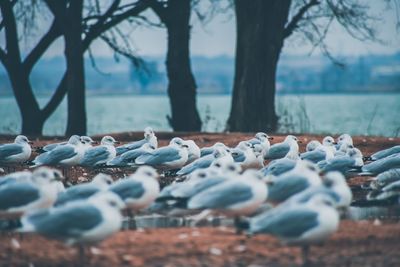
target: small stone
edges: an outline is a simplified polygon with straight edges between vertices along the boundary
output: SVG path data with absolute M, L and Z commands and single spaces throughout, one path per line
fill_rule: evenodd
M 245 252 L 247 249 L 248 248 L 244 245 L 238 245 L 240 246 L 236 246 L 234 250 L 238 252 Z
M 393 141 L 395 139 L 391 137 L 387 139 L 390 141 Z
M 93 255 L 101 255 L 102 253 L 103 252 L 99 249 L 95 247 L 91 247 L 90 250 Z
M 200 232 L 198 231 L 194 231 L 190 234 L 195 237 L 196 237 L 200 236 Z
M 188 234 L 184 233 L 180 234 L 178 236 L 179 239 L 184 239 L 188 238 Z
M 212 247 L 209 249 L 210 254 L 218 256 L 222 255 L 222 250 L 218 248 Z
M 20 243 L 14 238 L 11 239 L 11 244 L 12 248 L 16 249 L 20 249 L 21 247 Z
M 379 226 L 383 224 L 382 223 L 381 220 L 377 219 L 376 218 L 373 222 L 374 227 L 375 226 Z
M 122 256 L 122 260 L 126 262 L 130 262 L 133 258 L 133 256 L 128 254 L 126 254 Z

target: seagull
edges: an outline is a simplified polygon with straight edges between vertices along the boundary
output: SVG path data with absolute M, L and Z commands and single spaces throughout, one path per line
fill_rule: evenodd
M 222 147 L 217 147 L 212 154 L 209 154 L 200 158 L 185 166 L 180 169 L 176 174 L 180 176 L 184 176 L 188 175 L 194 171 L 198 169 L 202 169 L 207 168 L 217 159 L 223 159 L 227 161 L 228 162 L 233 162 L 233 159 L 230 153 L 228 153 L 226 149 Z
M 0 177 L 0 186 L 2 186 L 10 183 L 19 182 L 26 182 L 31 181 L 32 175 L 32 173 L 28 171 L 20 171 L 12 173 Z
M 314 150 L 321 145 L 323 145 L 317 140 L 313 140 L 309 142 L 306 146 L 306 151 L 309 152 Z
M 158 175 L 155 169 L 149 166 L 141 166 L 135 173 L 129 176 L 125 179 L 119 180 L 109 187 L 109 191 L 113 192 L 116 194 L 125 202 L 129 217 L 132 219 L 133 213 L 144 209 L 150 206 L 154 201 L 157 197 L 160 191 L 160 187 L 157 179 Z
M 324 160 L 328 160 L 334 157 L 334 153 L 336 152 L 336 148 L 333 146 L 336 144 L 334 140 L 331 136 L 328 136 L 323 139 L 323 143 L 311 151 L 305 152 L 300 155 L 300 158 L 303 159 L 308 160 L 314 163 L 318 163 L 320 161 Z
M 268 197 L 267 202 L 276 204 L 284 201 L 290 197 L 310 187 L 314 186 L 318 186 L 322 184 L 320 176 L 318 175 L 317 168 L 313 163 L 306 161 L 298 161 L 293 169 L 279 176 L 273 177 L 267 179 L 268 189 Z
M 244 170 L 252 168 L 260 168 L 259 163 L 260 165 L 260 163 L 251 147 L 253 145 L 245 141 L 243 141 L 239 143 L 237 147 L 231 150 L 231 154 L 235 162 L 237 163 L 241 166 L 242 170 Z
M 377 160 L 365 165 L 361 168 L 362 172 L 361 174 L 364 175 L 369 175 L 373 174 L 374 175 L 396 168 L 400 168 L 400 153 L 396 153 L 398 154 L 393 154 L 387 157 Z
M 201 157 L 203 157 L 213 153 L 217 148 L 222 148 L 228 151 L 229 149 L 226 145 L 220 142 L 218 142 L 213 145 L 214 146 L 208 147 L 204 147 L 200 149 L 201 153 Z
M 239 216 L 250 215 L 266 200 L 267 194 L 267 188 L 263 182 L 259 178 L 258 173 L 254 170 L 248 170 L 236 178 L 216 185 L 201 192 L 190 198 L 187 205 L 188 209 L 197 210 L 203 210 L 201 216 L 207 216 L 214 212 L 236 217 Z
M 347 154 L 350 149 L 354 148 L 354 146 L 350 144 L 344 143 L 342 144 L 341 144 L 337 151 L 334 154 L 335 158 L 337 156 L 343 156 Z
M 328 195 L 314 195 L 308 202 L 295 205 L 282 209 L 277 208 L 275 212 L 268 211 L 250 219 L 249 232 L 252 234 L 269 234 L 275 236 L 286 244 L 302 245 L 303 259 L 305 265 L 308 260 L 308 255 L 309 245 L 315 243 L 319 243 L 325 240 L 338 230 L 340 220 L 338 212 L 333 206 L 334 202 Z
M 81 200 L 86 199 L 99 192 L 107 190 L 109 186 L 114 182 L 111 176 L 101 173 L 99 173 L 94 177 L 92 181 L 88 183 L 84 183 L 72 186 L 67 189 L 62 193 L 58 194 L 57 199 L 54 205 L 57 206 L 64 205 L 72 201 Z
M 337 146 L 338 148 L 344 143 L 354 146 L 352 138 L 349 134 L 343 134 L 339 136 L 337 140 Z
M 110 192 L 106 192 L 95 195 L 87 200 L 75 201 L 63 206 L 55 207 L 45 210 L 27 214 L 21 219 L 22 226 L 18 232 L 34 232 L 49 238 L 59 240 L 64 242 L 68 245 L 79 245 L 80 262 L 80 266 L 84 266 L 84 245 L 96 243 L 105 239 L 118 232 L 122 226 L 123 218 L 120 211 L 125 206 L 122 200 L 116 195 Z
M 143 144 L 148 143 L 150 143 L 153 147 L 157 148 L 158 146 L 158 141 L 152 128 L 150 127 L 146 127 L 144 130 L 144 139 L 134 142 L 123 145 L 120 146 L 116 148 L 117 155 L 120 155 L 130 150 L 138 149 L 139 148 L 143 146 Z
M 185 140 L 184 142 L 188 147 L 188 159 L 186 163 L 187 164 L 189 164 L 196 160 L 200 158 L 201 153 L 200 149 L 197 145 L 193 140 Z
M 213 164 L 215 168 L 220 170 L 217 172 L 211 173 L 204 169 L 195 170 L 190 176 L 192 178 L 181 183 L 173 183 L 163 188 L 156 200 L 156 203 L 152 206 L 151 210 L 158 213 L 167 214 L 171 216 L 186 215 L 196 213 L 197 211 L 188 210 L 187 204 L 190 198 L 203 191 L 219 184 L 225 182 L 238 176 L 241 170 L 239 166 L 232 162 L 228 162 L 218 159 Z
M 89 167 L 94 167 L 98 166 L 103 165 L 114 158 L 116 155 L 116 150 L 114 146 L 114 145 L 120 143 L 113 138 L 114 137 L 108 136 L 104 136 L 101 141 L 101 145 L 94 147 L 88 148 L 85 152 L 83 157 L 80 162 L 81 167 L 82 166 Z
M 156 149 L 157 148 L 153 147 L 150 143 L 145 143 L 139 148 L 127 151 L 127 152 L 121 154 L 121 155 L 117 156 L 110 161 L 107 162 L 107 165 L 121 167 L 134 166 L 135 164 L 135 160 L 140 156 L 145 154 L 150 153 Z
M 0 187 L 0 214 L 4 213 L 8 215 L 16 215 L 21 214 L 35 210 L 47 208 L 52 206 L 56 200 L 58 189 L 57 182 L 63 178 L 58 176 L 58 172 L 55 172 L 51 169 L 44 166 L 33 171 L 32 176 L 28 181 L 14 182 L 6 184 Z
M 400 168 L 396 168 L 380 173 L 378 176 L 374 177 L 370 184 L 370 187 L 373 189 L 380 189 L 393 182 L 399 181 L 400 179 Z
M 48 152 L 52 150 L 58 146 L 67 144 L 68 142 L 69 141 L 65 141 L 61 142 L 53 143 L 48 144 L 43 147 L 36 147 L 36 152 L 41 154 L 42 153 Z M 83 144 L 87 141 L 86 137 L 84 142 L 79 135 L 74 135 L 73 134 L 74 138 L 80 138 Z M 90 136 L 89 138 L 91 139 Z
M 298 143 L 300 142 L 297 137 L 296 137 L 292 135 L 288 135 L 282 143 L 277 143 L 271 146 L 266 156 L 266 159 L 277 159 L 285 157 L 289 152 L 293 153 L 294 154 L 298 154 L 299 148 Z
M 281 204 L 283 208 L 284 205 L 296 203 L 304 203 L 308 201 L 316 194 L 326 194 L 330 196 L 335 202 L 333 206 L 339 210 L 343 210 L 347 209 L 350 205 L 353 197 L 352 192 L 348 185 L 344 176 L 339 172 L 328 172 L 323 178 L 323 185 L 311 187 L 299 193 L 292 196 L 288 200 Z
M 31 146 L 32 142 L 28 140 L 27 136 L 22 135 L 18 135 L 15 139 L 14 143 L 6 144 L 1 144 L 0 147 L 0 165 L 5 164 L 23 163 L 29 159 L 31 155 Z
M 383 188 L 371 191 L 367 196 L 367 200 L 369 201 L 373 200 L 374 205 L 375 204 L 380 203 L 388 205 L 393 204 L 391 205 L 396 204 L 398 205 L 400 198 L 400 181 L 395 181 L 383 187 Z
M 42 165 L 62 165 L 71 166 L 79 164 L 83 156 L 84 152 L 84 148 L 79 136 L 74 135 L 70 137 L 70 138 L 67 144 L 58 146 L 52 150 L 48 152 L 41 154 L 34 159 L 33 162 L 34 165 L 30 167 L 36 167 Z
M 148 165 L 162 171 L 166 171 L 179 169 L 184 166 L 188 158 L 188 147 L 181 138 L 174 137 L 170 142 L 169 146 L 159 148 L 153 151 L 143 155 L 139 156 L 134 162 L 138 165 Z
M 267 166 L 260 170 L 261 173 L 265 176 L 269 175 L 276 176 L 280 175 L 291 170 L 296 166 L 297 160 L 292 159 L 285 157 L 284 158 L 271 161 Z
M 385 158 L 394 154 L 400 153 L 400 145 L 397 145 L 390 148 L 379 151 L 366 158 L 368 160 L 374 161 Z
M 362 167 L 363 165 L 362 154 L 360 150 L 356 148 L 350 148 L 345 156 L 337 156 L 328 160 L 324 160 L 319 162 L 317 164 L 321 171 L 325 172 L 332 171 L 338 171 L 344 174 L 346 174 L 349 170 L 354 169 L 358 169 Z
M 271 145 L 270 144 L 270 140 L 273 140 L 273 137 L 268 136 L 267 134 L 262 132 L 258 132 L 255 136 L 255 137 L 247 141 L 249 143 L 254 146 L 254 145 L 258 144 L 261 145 L 262 149 L 262 153 L 263 157 L 265 157 Z

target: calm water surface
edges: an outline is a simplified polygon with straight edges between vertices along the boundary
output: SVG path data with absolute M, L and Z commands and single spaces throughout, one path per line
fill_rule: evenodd
M 371 95 L 283 95 L 277 96 L 277 112 L 280 117 L 280 132 L 296 132 L 329 133 L 333 134 L 347 132 L 351 134 L 368 135 L 400 136 L 400 94 L 375 94 Z M 164 96 L 88 96 L 87 101 L 88 130 L 90 135 L 96 134 L 125 131 L 140 131 L 148 125 L 159 131 L 171 131 L 166 118 L 170 112 L 168 99 Z M 210 132 L 223 131 L 229 114 L 230 106 L 230 96 L 198 96 L 198 106 L 203 122 L 203 130 Z M 13 97 L 0 97 L 0 133 L 17 134 L 20 130 L 21 119 L 18 108 Z M 44 135 L 61 135 L 65 132 L 66 117 L 66 102 L 62 104 L 45 124 Z M 42 105 L 47 101 L 47 97 L 42 97 L 38 99 Z

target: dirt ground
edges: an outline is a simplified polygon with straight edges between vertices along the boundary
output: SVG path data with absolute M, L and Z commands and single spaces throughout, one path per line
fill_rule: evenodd
M 232 228 L 223 227 L 205 228 L 183 228 L 151 229 L 131 231 L 123 231 L 87 251 L 86 263 L 79 262 L 76 248 L 65 247 L 62 243 L 51 241 L 35 235 L 26 235 L 22 237 L 16 234 L 4 234 L 0 236 L 0 266 L 162 266 L 302 266 L 301 250 L 297 247 L 289 247 L 281 244 L 274 238 L 262 235 L 249 238 L 243 235 L 236 235 Z M 322 246 L 313 246 L 310 254 L 311 266 L 400 266 L 400 222 L 393 220 L 350 221 L 346 220 L 341 222 L 340 230 Z M 193 139 L 201 147 L 211 145 L 219 140 L 228 145 L 234 146 L 240 141 L 251 137 L 254 135 L 236 133 L 232 134 L 164 133 L 157 133 L 160 145 L 165 145 L 174 136 L 179 136 L 185 139 Z M 400 143 L 400 138 L 366 137 L 355 137 L 354 142 L 356 147 L 360 148 L 364 155 L 369 155 L 374 152 Z M 96 171 L 84 170 L 80 168 L 65 171 L 71 181 L 76 182 L 79 176 L 87 177 L 78 181 L 90 178 Z M 124 133 L 111 135 L 124 143 L 142 138 L 142 133 Z M 370 179 L 370 177 L 354 177 L 349 180 L 349 184 L 355 189 Z M 312 135 L 297 135 L 303 142 L 300 149 L 304 151 L 305 144 L 312 139 L 322 140 L 322 136 Z M 49 138 L 34 139 L 34 146 L 40 146 L 61 139 Z M 9 142 L 14 138 L 9 136 L 0 136 L 0 143 Z M 274 135 L 273 143 L 282 141 L 284 136 Z M 125 171 L 113 172 L 114 177 L 122 175 Z M 94 138 L 99 140 L 101 135 Z

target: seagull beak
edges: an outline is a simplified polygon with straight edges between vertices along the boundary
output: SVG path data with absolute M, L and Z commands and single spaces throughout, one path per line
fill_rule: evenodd
M 300 140 L 296 141 L 301 144 L 303 142 Z
M 91 141 L 91 144 L 99 144 L 99 142 L 97 141 Z
M 269 140 L 273 140 L 275 138 L 271 136 L 268 136 L 267 139 Z
M 29 141 L 28 140 L 28 144 L 33 145 L 34 143 L 35 142 Z
M 114 141 L 114 144 L 120 144 L 120 141 Z
M 339 144 L 337 142 L 333 142 L 334 146 L 335 145 Z

